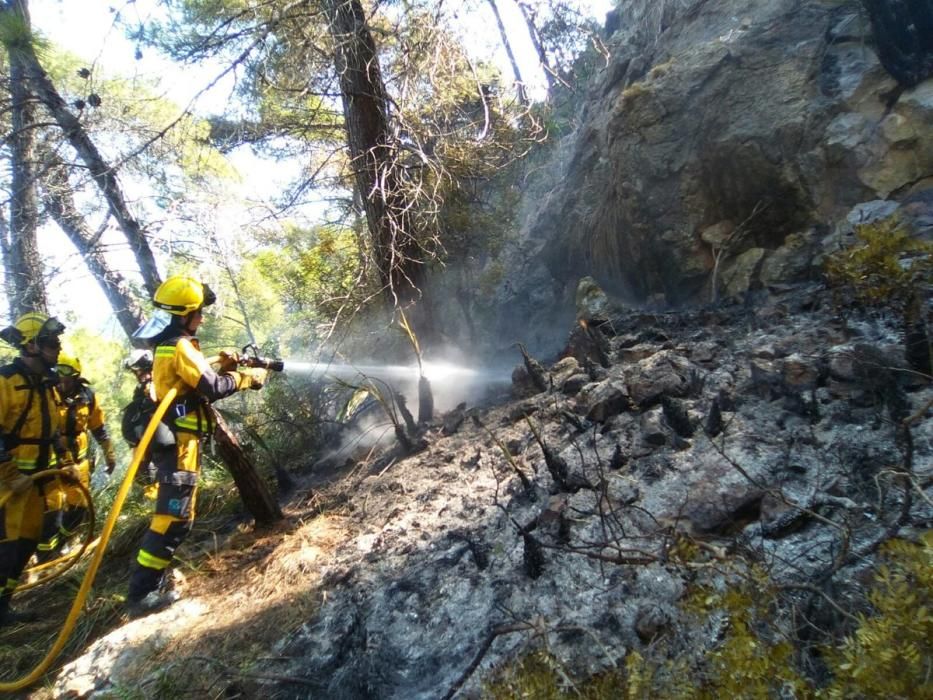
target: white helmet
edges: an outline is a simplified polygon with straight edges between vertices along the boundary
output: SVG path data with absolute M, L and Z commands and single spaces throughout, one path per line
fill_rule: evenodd
M 148 350 L 137 349 L 132 351 L 124 363 L 124 367 L 129 370 L 151 370 L 153 362 L 153 358 L 152 353 Z

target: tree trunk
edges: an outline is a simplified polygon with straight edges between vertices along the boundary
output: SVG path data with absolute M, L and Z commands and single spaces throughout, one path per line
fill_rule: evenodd
M 283 514 L 266 481 L 262 479 L 253 463 L 245 452 L 219 412 L 213 411 L 218 423 L 213 436 L 221 458 L 233 477 L 245 507 L 255 519 L 258 525 L 268 525 L 283 518 Z
M 871 21 L 880 61 L 885 68 L 898 82 L 907 87 L 913 87 L 933 74 L 933 0 L 863 0 Z
M 523 105 L 527 106 L 529 102 L 523 78 L 504 25 L 496 0 L 486 0 L 494 14 L 502 42 L 508 57 L 514 74 L 519 102 Z
M 64 163 L 52 161 L 54 154 L 47 152 L 44 156 L 47 169 L 42 185 L 45 209 L 75 246 L 88 268 L 107 298 L 118 321 L 129 338 L 144 320 L 142 310 L 131 293 L 128 285 L 122 275 L 112 269 L 97 246 L 98 236 L 91 231 L 76 206 Z
M 549 91 L 553 89 L 555 84 L 554 71 L 550 66 L 534 20 L 534 11 L 525 3 L 520 1 L 517 3 L 525 21 L 531 41 L 538 56 L 539 62 L 544 73 L 548 83 Z
M 0 256 L 2 260 L 4 279 L 3 291 L 7 302 L 7 312 L 11 318 L 15 318 L 16 314 L 13 305 L 13 301 L 17 295 L 14 283 L 15 273 L 15 269 L 12 259 L 11 241 L 10 230 L 5 217 L 2 211 L 0 211 Z
M 388 298 L 396 303 L 407 303 L 419 296 L 423 270 L 422 250 L 407 214 L 406 199 L 401 190 L 389 124 L 387 94 L 380 70 L 374 41 L 368 27 L 360 0 L 326 0 L 325 4 L 331 37 L 334 43 L 334 63 L 340 86 L 348 145 L 355 178 L 362 200 L 382 285 Z
M 10 144 L 11 180 L 9 249 L 9 261 L 7 272 L 12 274 L 11 284 L 14 294 L 10 301 L 10 310 L 13 317 L 30 310 L 47 310 L 47 300 L 36 236 L 38 215 L 35 187 L 35 159 L 34 155 L 35 127 L 34 108 L 27 87 L 25 54 L 32 51 L 28 5 L 26 0 L 6 0 L 3 5 L 2 19 L 12 28 L 6 42 L 10 66 L 11 124 Z
M 114 169 L 105 162 L 99 151 L 77 118 L 69 110 L 37 58 L 31 44 L 22 51 L 26 77 L 34 93 L 50 112 L 64 133 L 66 138 L 85 164 L 108 204 L 109 209 L 121 228 L 138 263 L 145 287 L 150 295 L 154 294 L 161 281 L 155 259 L 139 223 L 131 213 Z

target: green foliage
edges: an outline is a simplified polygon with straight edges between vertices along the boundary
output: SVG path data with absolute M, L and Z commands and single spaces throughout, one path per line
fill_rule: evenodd
M 933 280 L 933 244 L 914 238 L 895 216 L 875 222 L 856 226 L 855 231 L 858 242 L 828 258 L 826 265 L 828 281 L 836 290 L 838 296 L 847 296 L 856 302 L 870 306 L 890 307 L 902 312 L 908 311 L 914 301 Z
M 41 51 L 47 46 L 47 42 L 40 36 L 31 30 L 28 22 L 19 12 L 9 9 L 0 10 L 0 42 L 7 51 L 14 52 L 32 46 L 35 51 Z
M 699 622 L 718 616 L 728 622 L 719 642 L 698 658 L 667 654 L 663 645 L 628 652 L 622 664 L 590 679 L 571 679 L 553 657 L 539 651 L 499 670 L 487 687 L 487 696 L 495 699 L 540 698 L 559 700 L 566 698 L 677 698 L 703 700 L 726 698 L 826 697 L 834 699 L 867 698 L 933 698 L 933 531 L 925 532 L 918 543 L 890 539 L 881 549 L 874 584 L 866 595 L 874 614 L 858 616 L 859 626 L 836 646 L 823 648 L 822 654 L 833 677 L 829 685 L 821 688 L 795 670 L 795 646 L 780 634 L 776 615 L 778 599 L 765 571 L 756 568 L 747 573 L 740 584 L 721 590 L 696 585 L 680 603 L 685 619 Z
M 568 700 L 573 697 L 588 700 L 607 700 L 611 698 L 630 697 L 625 691 L 626 685 L 625 676 L 620 672 L 612 672 L 598 675 L 582 683 L 571 686 L 567 681 L 567 676 L 553 656 L 544 652 L 534 652 L 524 657 L 514 665 L 505 669 L 486 687 L 484 696 L 496 700 L 520 700 L 524 699 L 545 700 Z
M 831 698 L 883 697 L 888 698 L 933 698 L 933 531 L 926 531 L 919 545 L 901 540 L 891 540 L 881 549 L 884 562 L 876 570 L 875 583 L 868 596 L 875 613 L 871 616 L 861 615 L 859 627 L 837 647 L 827 651 L 827 657 L 835 678 L 825 694 Z
M 325 225 L 309 230 L 287 225 L 274 245 L 254 255 L 252 262 L 258 272 L 285 305 L 293 327 L 304 325 L 302 321 L 312 324 L 325 321 L 338 313 L 344 307 L 362 302 L 365 291 L 358 284 L 360 273 L 360 250 L 356 233 L 350 229 Z M 302 343 L 306 345 L 309 333 L 306 327 Z
M 765 572 L 759 569 L 752 569 L 740 583 L 721 593 L 698 587 L 681 603 L 685 613 L 699 620 L 705 619 L 712 614 L 723 615 L 728 622 L 728 628 L 720 643 L 708 652 L 692 675 L 697 691 L 691 697 L 715 699 L 725 697 L 769 698 L 792 691 L 798 698 L 805 688 L 805 683 L 793 666 L 794 646 L 777 634 L 775 616 L 776 594 Z

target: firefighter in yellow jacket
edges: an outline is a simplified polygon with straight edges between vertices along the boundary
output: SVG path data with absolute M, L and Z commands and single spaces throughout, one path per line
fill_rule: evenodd
M 214 303 L 215 295 L 206 285 L 193 277 L 172 276 L 160 285 L 153 297 L 156 312 L 133 336 L 139 342 L 144 342 L 154 349 L 152 380 L 157 400 L 161 401 L 171 388 L 178 388 L 178 395 L 163 419 L 174 435 L 174 445 L 154 444 L 152 450 L 152 460 L 157 467 L 158 490 L 154 516 L 141 544 L 131 575 L 126 608 L 131 617 L 138 617 L 170 605 L 179 597 L 175 591 L 166 589 L 165 574 L 176 550 L 192 528 L 195 512 L 196 486 L 200 468 L 201 441 L 213 433 L 215 421 L 210 403 L 245 388 L 261 389 L 266 372 L 262 370 L 238 370 L 237 356 L 221 353 L 219 372 L 215 371 L 202 354 L 195 335 L 203 320 L 203 308 Z
M 78 358 L 60 353 L 56 367 L 59 380 L 58 389 L 62 403 L 60 411 L 61 415 L 62 435 L 65 445 L 74 459 L 79 481 L 86 489 L 90 490 L 90 477 L 95 465 L 91 460 L 89 432 L 93 436 L 103 452 L 107 473 L 111 474 L 116 466 L 116 455 L 105 422 L 105 417 L 96 395 L 85 378 L 81 375 L 82 367 Z M 78 486 L 64 482 L 60 515 L 54 519 L 47 516 L 39 552 L 46 558 L 55 554 L 58 548 L 74 535 L 87 514 L 87 504 L 83 493 Z
M 47 494 L 61 489 L 58 478 L 33 480 L 34 474 L 50 468 L 73 469 L 71 458 L 60 441 L 60 406 L 54 370 L 61 346 L 60 339 L 65 327 L 56 319 L 39 312 L 30 312 L 19 317 L 14 324 L 0 331 L 0 339 L 19 349 L 19 356 L 11 363 L 0 368 L 0 506 L 0 626 L 31 620 L 32 616 L 12 611 L 10 602 L 20 576 L 39 543 Z

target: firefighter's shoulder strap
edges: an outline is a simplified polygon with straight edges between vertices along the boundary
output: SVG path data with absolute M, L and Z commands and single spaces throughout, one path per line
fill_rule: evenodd
M 23 377 L 25 384 L 13 387 L 18 390 L 28 389 L 29 391 L 23 410 L 8 433 L 0 433 L 5 449 L 10 450 L 21 444 L 43 444 L 52 440 L 30 439 L 23 439 L 20 435 L 33 405 L 38 386 L 37 382 L 32 380 L 29 374 L 25 373 L 19 362 L 14 360 L 13 363 L 0 367 L 0 377 L 11 379 L 18 375 Z

